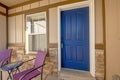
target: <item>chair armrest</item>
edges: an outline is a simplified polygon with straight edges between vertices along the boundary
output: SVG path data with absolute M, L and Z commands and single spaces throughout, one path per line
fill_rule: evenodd
M 34 59 L 30 59 L 22 62 L 25 63 L 31 61 L 37 58 L 32 58 Z
M 41 67 L 42 67 L 46 64 L 44 64 L 38 67 L 36 67 L 30 71 L 29 71 L 21 77 L 20 78 L 19 80 L 21 80 L 26 76 L 32 72 L 40 68 Z

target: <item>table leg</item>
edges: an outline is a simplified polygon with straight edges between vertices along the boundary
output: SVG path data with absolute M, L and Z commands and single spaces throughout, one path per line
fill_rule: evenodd
M 8 72 L 8 76 L 7 80 L 9 80 L 10 77 L 10 80 L 12 80 L 12 76 L 10 75 L 12 75 L 12 71 L 6 71 Z
M 0 80 L 2 80 L 2 71 L 0 71 Z

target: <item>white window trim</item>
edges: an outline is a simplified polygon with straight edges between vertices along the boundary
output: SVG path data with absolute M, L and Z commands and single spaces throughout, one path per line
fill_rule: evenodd
M 32 53 L 32 54 L 36 54 L 37 51 L 29 51 L 29 44 L 28 43 L 30 42 L 28 41 L 29 39 L 28 39 L 28 36 L 29 34 L 34 35 L 38 34 L 38 33 L 28 33 L 27 30 L 25 31 L 26 32 L 26 54 L 31 54 Z M 46 35 L 47 35 L 47 16 L 46 16 L 46 12 L 41 12 L 41 13 L 45 13 L 45 20 L 46 20 Z M 27 21 L 27 18 L 26 18 L 26 21 Z M 39 13 L 39 12 L 38 12 Z M 26 16 L 27 17 L 27 16 Z M 26 25 L 25 25 L 26 26 Z M 47 43 L 47 42 L 46 42 Z

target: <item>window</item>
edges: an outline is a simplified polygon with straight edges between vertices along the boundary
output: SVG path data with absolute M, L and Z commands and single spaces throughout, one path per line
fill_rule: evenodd
M 46 51 L 47 49 L 47 42 L 46 27 L 46 13 L 45 12 L 41 12 L 39 13 L 31 14 L 26 16 L 26 51 L 27 55 L 29 53 L 36 53 L 36 51 L 41 50 Z

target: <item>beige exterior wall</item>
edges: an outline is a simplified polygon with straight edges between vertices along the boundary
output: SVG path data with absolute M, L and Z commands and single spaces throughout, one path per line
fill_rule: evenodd
M 58 16 L 57 11 L 57 7 L 53 8 L 50 8 L 49 11 L 49 42 L 52 43 L 57 43 L 58 41 L 58 36 L 57 38 L 58 34 L 57 21 L 58 17 L 57 14 Z M 95 7 L 96 13 L 96 44 L 103 44 L 103 31 L 102 16 L 102 0 L 96 0 L 95 2 L 96 6 L 95 4 L 96 9 Z M 44 0 L 42 1 L 36 2 L 34 3 L 19 7 L 12 9 L 11 9 L 7 12 L 10 14 L 16 13 L 22 11 L 28 10 L 39 7 L 44 6 L 50 4 L 56 3 L 62 1 L 66 1 L 64 0 L 50 0 L 50 3 L 48 0 Z M 18 33 L 16 37 L 18 38 L 14 39 L 17 40 L 18 40 L 20 41 L 14 41 L 17 42 L 21 42 L 20 39 L 21 38 L 21 34 L 20 37 L 17 37 L 19 35 Z M 18 23 L 14 26 L 21 25 L 21 20 L 22 16 L 20 17 L 19 15 L 20 20 L 19 18 L 19 23 Z M 9 21 L 10 25 L 11 23 L 13 26 L 16 21 L 15 22 Z M 24 40 L 23 38 L 25 37 L 23 33 L 22 39 Z M 22 27 L 23 26 L 18 26 L 21 27 L 20 29 L 22 29 Z M 24 26 L 23 22 L 22 23 Z M 24 32 L 26 31 L 21 31 Z M 15 38 L 11 38 L 13 39 Z M 10 40 L 9 42 L 11 42 Z M 24 21 L 24 18 L 23 19 Z M 11 34 L 12 36 L 12 33 Z
M 16 8 L 10 9 L 8 10 L 8 14 L 11 14 L 16 13 L 22 11 L 28 10 L 40 7 L 47 5 L 56 3 L 64 1 L 68 1 L 66 0 L 43 0 L 39 1 L 29 4 L 21 6 Z
M 112 76 L 114 76 L 116 74 L 120 75 L 120 61 L 119 63 L 120 59 L 120 0 L 105 0 L 106 14 L 106 49 L 107 47 L 106 51 L 107 49 L 106 56 L 106 62 L 107 76 L 107 80 L 112 80 Z
M 6 8 L 5 8 L 1 6 L 0 7 L 0 12 L 6 13 Z
M 12 14 L 16 12 L 16 9 L 15 8 L 13 9 L 8 10 L 8 14 Z
M 15 16 L 11 16 L 13 17 L 9 17 L 8 20 L 8 43 L 15 43 L 15 37 L 16 33 L 14 32 L 16 32 L 15 27 L 16 23 L 15 25 Z
M 22 7 L 18 7 L 14 10 L 17 12 L 18 12 L 22 11 Z
M 0 51 L 2 49 L 6 49 L 7 42 L 5 41 L 7 41 L 6 38 L 6 16 L 4 16 L 0 14 Z
M 36 3 L 33 3 L 29 6 L 31 6 L 31 9 L 39 7 L 39 2 L 34 2 Z
M 25 40 L 24 41 L 25 37 L 24 39 L 25 35 L 24 37 L 25 33 L 25 27 L 24 16 L 22 13 L 21 15 L 13 16 L 8 18 L 8 43 L 23 43 Z
M 49 3 L 49 1 L 47 0 L 44 0 L 40 1 L 40 7 L 43 6 L 50 4 Z
M 103 24 L 102 20 L 103 22 L 102 11 L 102 0 L 95 0 L 95 15 L 96 13 L 95 19 L 96 22 L 95 25 L 96 30 L 95 28 L 96 32 L 95 30 L 96 35 L 95 33 L 96 40 L 96 43 L 99 44 L 103 44 Z
M 9 22 L 8 27 L 9 38 L 8 41 L 9 39 L 8 43 L 21 43 L 25 42 L 25 22 L 24 24 L 25 19 L 25 15 L 24 14 L 20 14 L 22 15 L 12 16 L 8 18 L 8 24 Z M 58 36 L 57 38 L 58 34 L 57 21 L 58 17 L 57 19 L 57 7 L 53 8 L 50 8 L 49 11 L 49 42 L 52 43 L 57 43 L 58 41 Z M 40 1 L 26 5 L 19 7 L 8 10 L 8 14 L 11 14 L 23 11 L 32 9 L 40 7 L 51 4 L 56 3 L 63 1 L 66 1 L 64 0 L 50 0 L 50 3 L 49 0 L 43 0 L 41 1 Z
M 50 4 L 56 3 L 61 1 L 59 0 L 50 0 Z
M 23 26 L 22 23 L 23 25 L 22 21 L 23 23 L 23 19 L 22 15 L 17 15 L 16 18 L 16 43 L 24 42 L 21 40 L 23 40 L 23 36 L 24 38 L 22 31 L 23 33 L 23 28 L 22 30 Z
M 6 26 L 7 28 L 6 23 L 7 25 L 6 18 L 6 8 L 5 8 L 1 6 L 0 7 L 0 50 L 8 48 L 7 47 L 7 31 L 6 28 L 7 30 Z
M 52 43 L 58 43 L 58 26 L 57 28 L 58 24 L 58 16 L 57 7 L 53 8 L 50 8 L 49 11 L 49 42 Z

